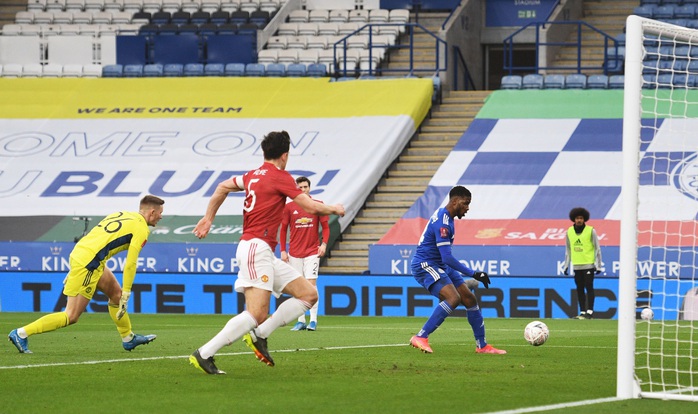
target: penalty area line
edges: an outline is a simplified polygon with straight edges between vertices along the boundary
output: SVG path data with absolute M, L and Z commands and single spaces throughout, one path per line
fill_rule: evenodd
M 539 412 L 583 406 L 618 401 L 623 399 L 616 397 L 609 397 L 600 399 L 586 400 L 573 402 L 548 405 L 543 406 L 531 407 L 509 410 L 500 411 L 485 413 L 486 414 L 518 414 Z
M 183 359 L 187 358 L 191 355 L 181 355 L 177 356 L 164 356 L 122 359 L 116 359 L 55 363 L 33 364 L 10 366 L 0 366 L 0 370 L 40 368 L 51 367 L 108 364 L 126 362 L 155 361 L 160 360 Z M 328 347 L 306 348 L 287 349 L 270 351 L 272 353 L 312 352 L 314 351 L 337 350 L 376 348 L 399 347 L 406 346 L 410 344 L 381 344 L 377 345 L 340 346 Z M 238 352 L 218 353 L 217 356 L 226 356 L 253 355 L 253 352 L 247 351 L 245 352 Z

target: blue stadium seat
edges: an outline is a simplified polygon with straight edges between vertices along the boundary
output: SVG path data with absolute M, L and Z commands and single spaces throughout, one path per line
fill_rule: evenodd
M 674 73 L 672 76 L 672 85 L 677 88 L 682 88 L 693 87 L 694 85 L 690 83 L 693 79 L 690 79 L 687 74 L 683 73 Z
M 160 25 L 158 24 L 152 23 L 148 23 L 148 24 L 141 26 L 138 31 L 140 35 L 153 35 L 158 33 Z
M 226 24 L 222 24 L 218 25 L 218 34 L 221 35 L 232 35 L 237 34 L 238 29 L 238 25 L 234 23 L 224 23 Z
M 169 64 L 165 64 L 163 70 L 163 76 L 168 77 L 182 77 L 183 75 L 183 64 L 175 63 L 171 63 Z
M 207 76 L 224 76 L 225 74 L 225 65 L 220 63 L 209 63 L 204 66 L 204 75 Z
M 263 29 L 267 24 L 270 20 L 270 15 L 268 11 L 257 10 L 250 13 L 249 22 L 255 24 L 259 29 Z
M 244 24 L 239 24 L 238 28 L 237 33 L 241 35 L 256 35 L 258 28 L 254 23 L 242 23 Z
M 230 15 L 231 14 L 227 11 L 220 10 L 213 12 L 210 17 L 210 23 L 220 24 L 224 24 L 229 23 Z
M 566 89 L 586 89 L 587 85 L 587 77 L 582 74 L 569 74 L 566 78 Z
M 119 64 L 113 64 L 109 65 L 105 65 L 102 70 L 102 77 L 121 77 L 123 73 L 123 65 Z
M 674 9 L 674 16 L 678 19 L 692 19 L 696 17 L 696 5 L 692 4 L 685 4 Z
M 239 10 L 231 13 L 230 18 L 230 23 L 234 23 L 240 25 L 240 24 L 244 24 L 249 22 L 249 16 L 250 18 L 249 12 L 241 10 Z
M 609 89 L 624 89 L 624 75 L 613 75 L 608 78 L 610 79 L 609 80 L 608 85 Z
M 163 65 L 161 64 L 146 64 L 143 68 L 143 77 L 159 77 L 163 76 L 164 70 Z
M 673 78 L 672 74 L 660 74 L 656 79 L 657 88 L 660 89 L 671 89 L 673 85 Z
M 245 64 L 241 63 L 229 63 L 225 65 L 225 75 L 228 76 L 245 76 Z
M 286 75 L 289 77 L 305 77 L 307 74 L 307 68 L 305 64 L 301 64 L 299 63 L 297 64 L 289 64 L 287 67 L 286 71 Z
M 199 34 L 203 36 L 214 35 L 219 33 L 219 25 L 215 23 L 212 22 L 210 23 L 203 24 L 199 26 Z
M 539 74 L 528 74 L 523 77 L 522 84 L 522 89 L 543 89 L 543 83 L 544 77 Z
M 327 69 L 325 65 L 323 64 L 318 63 L 314 63 L 307 66 L 307 76 L 312 77 L 326 77 L 327 75 Z
M 199 25 L 192 23 L 188 24 L 183 24 L 178 26 L 177 34 L 181 34 L 197 34 L 199 31 Z
M 123 77 L 142 77 L 143 73 L 143 65 L 137 64 L 128 64 L 124 66 L 123 71 Z
M 191 15 L 189 12 L 180 10 L 178 11 L 173 13 L 170 20 L 172 23 L 180 25 L 187 24 L 190 22 Z
M 522 85 L 522 77 L 517 75 L 508 75 L 502 77 L 500 89 L 521 89 Z
M 265 67 L 263 64 L 255 63 L 248 63 L 245 67 L 245 76 L 252 77 L 266 76 L 265 75 Z
M 595 75 L 590 75 L 587 80 L 587 89 L 608 89 L 608 75 L 603 75 L 597 74 Z
M 652 14 L 652 18 L 658 20 L 674 19 L 674 10 L 675 9 L 674 5 L 665 5 L 664 3 L 655 8 Z
M 194 24 L 204 24 L 209 22 L 210 20 L 210 13 L 206 11 L 196 11 L 198 12 L 194 12 L 191 16 L 190 22 Z
M 153 23 L 162 25 L 163 24 L 167 24 L 171 22 L 171 13 L 166 11 L 160 11 L 153 13 L 150 21 Z
M 204 65 L 200 63 L 188 63 L 184 65 L 184 71 L 183 69 L 184 76 L 188 76 L 193 77 L 191 76 L 199 77 L 204 76 Z
M 265 74 L 266 76 L 277 77 L 284 77 L 286 74 L 286 66 L 283 64 L 275 63 L 271 63 L 266 66 L 265 70 Z
M 652 4 L 648 4 L 646 5 L 642 5 L 637 7 L 633 10 L 633 14 L 643 17 L 648 18 L 653 18 L 654 13 L 655 9 L 659 6 Z
M 544 81 L 544 89 L 565 89 L 565 76 L 558 74 L 551 74 L 545 76 Z

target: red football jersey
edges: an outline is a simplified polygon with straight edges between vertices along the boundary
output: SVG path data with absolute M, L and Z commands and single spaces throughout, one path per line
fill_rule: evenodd
M 288 252 L 291 256 L 298 258 L 303 258 L 313 255 L 317 255 L 319 243 L 319 230 L 318 225 L 322 225 L 322 235 L 323 242 L 327 243 L 329 238 L 329 217 L 310 214 L 305 211 L 293 201 L 285 205 L 281 227 L 280 247 L 281 251 L 286 251 L 286 242 L 287 228 L 290 227 L 290 240 Z M 323 201 L 315 200 L 319 202 Z
M 249 240 L 255 238 L 263 239 L 273 251 L 277 243 L 277 237 L 287 197 L 293 199 L 303 192 L 298 188 L 291 174 L 284 170 L 280 170 L 273 163 L 265 162 L 262 166 L 243 175 L 244 189 L 246 194 L 243 209 L 243 233 L 240 240 Z

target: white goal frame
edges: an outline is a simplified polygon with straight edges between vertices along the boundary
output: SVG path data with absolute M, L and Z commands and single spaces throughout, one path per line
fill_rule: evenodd
M 626 24 L 626 46 L 623 125 L 622 219 L 620 229 L 620 258 L 618 316 L 617 385 L 617 398 L 653 398 L 698 401 L 695 385 L 689 384 L 687 393 L 669 389 L 662 391 L 643 391 L 636 377 L 636 340 L 637 312 L 638 214 L 640 182 L 640 148 L 643 88 L 643 61 L 646 51 L 643 41 L 645 35 L 665 36 L 698 46 L 698 31 L 632 15 L 628 17 Z

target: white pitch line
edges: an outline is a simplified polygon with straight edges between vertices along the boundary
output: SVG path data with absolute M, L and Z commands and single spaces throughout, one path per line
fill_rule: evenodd
M 139 358 L 119 359 L 102 360 L 75 362 L 54 363 L 42 364 L 35 364 L 11 366 L 0 366 L 0 370 L 37 368 L 50 367 L 75 366 L 80 365 L 93 365 L 110 363 L 129 362 L 146 361 L 188 358 L 191 355 L 183 355 L 179 356 L 164 356 Z M 406 346 L 410 344 L 382 344 L 378 345 L 344 346 L 292 349 L 278 350 L 270 351 L 273 353 L 280 353 L 303 352 L 329 350 L 359 349 L 370 348 L 397 347 Z M 216 356 L 227 356 L 250 355 L 254 353 L 250 352 L 234 352 L 232 353 L 220 353 Z
M 523 408 L 510 410 L 491 412 L 484 414 L 520 414 L 537 412 L 583 406 L 618 401 L 622 400 L 617 397 L 608 397 L 606 398 L 565 403 L 542 406 Z

